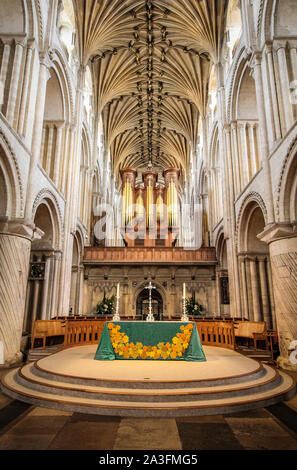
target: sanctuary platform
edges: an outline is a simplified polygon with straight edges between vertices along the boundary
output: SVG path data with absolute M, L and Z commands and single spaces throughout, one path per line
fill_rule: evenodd
M 292 398 L 296 392 L 296 385 L 291 377 L 283 372 L 242 355 L 232 350 L 210 346 L 203 346 L 207 362 L 146 361 L 94 361 L 97 345 L 89 345 L 66 349 L 17 369 L 12 370 L 2 377 L 1 384 L 2 391 L 10 397 L 38 406 L 91 414 L 144 417 L 173 417 L 224 414 L 268 406 Z

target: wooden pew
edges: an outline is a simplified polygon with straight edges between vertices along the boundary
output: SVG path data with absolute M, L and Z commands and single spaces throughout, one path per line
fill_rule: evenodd
M 241 337 L 244 338 L 252 339 L 254 343 L 254 349 L 256 349 L 257 343 L 258 340 L 263 338 L 264 333 L 265 335 L 266 329 L 266 322 L 242 321 L 238 321 L 234 323 L 235 338 Z
M 67 321 L 65 320 L 35 320 L 34 325 L 33 332 L 31 338 L 31 349 L 34 349 L 35 339 L 40 338 L 43 340 L 43 349 L 45 349 L 46 343 L 46 339 L 49 337 L 60 336 L 64 336 L 65 334 L 66 325 Z

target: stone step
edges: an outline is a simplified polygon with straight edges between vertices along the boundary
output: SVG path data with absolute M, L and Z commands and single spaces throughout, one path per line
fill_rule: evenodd
M 59 393 L 55 394 L 43 391 L 34 390 L 23 384 L 18 382 L 18 370 L 12 370 L 2 378 L 1 385 L 3 392 L 12 397 L 35 405 L 54 408 L 87 413 L 110 415 L 131 416 L 150 416 L 154 417 L 171 416 L 193 416 L 231 413 L 261 407 L 269 406 L 281 400 L 289 399 L 296 393 L 296 386 L 292 378 L 283 372 L 279 372 L 280 382 L 271 389 L 258 391 L 250 395 L 244 391 L 240 396 L 232 396 L 231 392 L 229 397 L 206 399 L 197 398 L 193 400 L 185 401 L 148 402 L 148 401 L 132 401 L 123 400 L 119 402 L 111 399 L 101 400 L 103 399 L 69 396 Z
M 244 394 L 249 395 L 261 390 L 261 391 L 270 390 L 281 382 L 281 376 L 274 368 L 266 366 L 262 369 L 266 372 L 262 376 L 237 384 L 216 385 L 207 387 L 194 387 L 180 388 L 177 382 L 175 388 L 150 388 L 146 389 L 132 388 L 127 388 L 94 386 L 88 385 L 87 381 L 82 384 L 78 384 L 66 382 L 59 382 L 51 378 L 40 377 L 36 375 L 37 369 L 31 364 L 20 369 L 17 374 L 15 379 L 18 383 L 27 387 L 33 390 L 42 391 L 46 393 L 61 394 L 65 396 L 71 396 L 91 398 L 106 400 L 111 399 L 118 401 L 140 401 L 144 400 L 149 402 L 170 401 L 189 401 L 197 399 L 201 400 L 223 398 L 230 396 L 236 397 Z

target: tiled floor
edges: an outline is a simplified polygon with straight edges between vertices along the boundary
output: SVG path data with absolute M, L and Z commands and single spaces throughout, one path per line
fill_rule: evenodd
M 225 416 L 167 419 L 103 417 L 91 415 L 67 412 L 30 406 L 16 401 L 10 400 L 0 394 L 0 450 L 158 450 L 239 450 L 244 449 L 267 450 L 297 450 L 297 414 L 296 409 L 297 401 L 296 397 L 286 404 L 281 404 L 274 407 Z

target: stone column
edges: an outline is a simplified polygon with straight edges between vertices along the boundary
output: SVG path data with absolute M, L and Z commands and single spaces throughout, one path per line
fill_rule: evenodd
M 76 292 L 75 307 L 77 314 L 81 315 L 82 314 L 83 314 L 82 308 L 83 302 L 83 285 L 84 271 L 84 267 L 79 265 L 78 272 L 77 287 Z
M 237 125 L 235 121 L 231 123 L 232 147 L 234 158 L 233 162 L 235 175 L 234 178 L 234 186 L 235 196 L 237 196 L 241 190 L 241 181 L 239 155 L 238 149 L 237 132 Z
M 262 56 L 260 52 L 255 52 L 251 63 L 254 73 L 258 114 L 259 118 L 260 140 L 260 147 L 263 170 L 263 181 L 267 211 L 267 222 L 268 224 L 272 223 L 275 219 L 274 213 L 273 198 L 270 164 L 269 159 L 268 135 L 267 128 L 267 123 L 265 109 L 265 102 L 263 88 L 262 72 L 261 68 Z
M 45 156 L 44 169 L 46 171 L 47 175 L 51 177 L 51 173 L 53 153 L 54 127 L 54 123 L 50 122 L 49 122 L 47 128 L 48 126 L 47 147 L 45 152 Z
M 217 315 L 220 316 L 221 314 L 221 297 L 220 280 L 220 269 L 216 267 L 216 290 L 217 294 L 216 298 L 217 302 Z
M 290 54 L 291 64 L 292 68 L 293 80 L 297 80 L 297 42 L 295 41 L 291 41 L 289 42 Z
M 56 135 L 56 143 L 55 158 L 53 174 L 53 180 L 58 189 L 60 189 L 59 178 L 60 180 L 60 175 L 61 157 L 62 143 L 62 139 L 63 127 L 64 123 L 56 123 L 56 130 L 57 128 Z
M 267 259 L 267 265 L 268 283 L 269 295 L 270 299 L 270 303 L 272 319 L 272 327 L 275 331 L 277 328 L 276 320 L 275 309 L 274 294 L 272 277 L 272 273 L 270 259 Z
M 37 280 L 34 280 L 33 294 L 32 313 L 29 327 L 29 331 L 31 332 L 33 331 L 34 323 L 37 318 L 37 313 L 39 298 L 40 295 L 41 281 Z
M 17 363 L 22 360 L 22 355 L 20 351 L 20 347 L 24 317 L 27 285 L 31 244 L 34 232 L 34 225 L 27 224 L 24 220 L 18 219 L 9 221 L 5 216 L 0 219 L 0 319 L 0 340 L 4 345 L 4 354 L 5 366 L 9 366 Z
M 15 114 L 19 85 L 20 73 L 23 54 L 23 44 L 16 40 L 14 58 L 12 72 L 10 82 L 10 88 L 6 115 L 7 119 L 11 126 L 15 128 L 15 122 L 16 118 Z
M 18 132 L 23 135 L 24 129 L 24 123 L 26 111 L 28 96 L 29 85 L 31 73 L 31 69 L 33 49 L 32 41 L 29 41 L 27 45 L 27 53 L 25 70 L 24 75 L 23 89 L 22 94 L 18 126 Z
M 286 41 L 275 41 L 274 44 L 275 49 L 277 52 L 278 61 L 279 65 L 280 85 L 282 94 L 282 98 L 284 114 L 285 124 L 286 131 L 288 131 L 293 124 L 293 120 L 292 105 L 290 99 L 290 89 L 288 72 L 288 68 L 286 56 Z
M 28 179 L 26 206 L 26 217 L 30 220 L 32 216 L 32 209 L 35 186 L 35 174 L 40 155 L 40 151 L 42 135 L 44 111 L 47 81 L 50 76 L 48 59 L 45 55 L 41 55 L 41 60 L 39 73 L 38 88 L 36 103 L 34 126 L 31 151 L 32 153 L 30 164 Z
M 279 366 L 286 369 L 297 371 L 297 366 L 292 363 L 290 359 L 291 352 L 291 343 L 297 339 L 297 228 L 292 224 L 276 223 L 257 236 L 261 240 L 269 244 L 270 257 L 272 272 L 275 306 L 276 317 L 279 340 L 280 355 L 278 359 Z
M 251 280 L 251 276 L 250 261 L 248 257 L 246 255 L 245 262 L 245 269 L 246 283 L 247 289 L 248 309 L 248 318 L 249 320 L 254 321 L 253 301 L 252 289 Z
M 235 233 L 236 221 L 234 197 L 234 181 L 233 166 L 231 142 L 231 125 L 225 125 L 224 130 L 224 134 L 226 146 L 227 174 L 227 180 L 229 183 L 228 189 L 229 197 L 229 205 L 230 209 L 229 211 L 230 217 L 229 226 L 230 224 L 229 233 L 229 239 L 227 239 L 228 257 L 230 257 L 230 262 L 228 259 L 228 273 L 230 285 L 230 315 L 234 317 L 241 317 L 241 306 L 239 294 L 240 290 L 239 271 L 238 261 L 236 252 Z
M 259 293 L 259 285 L 257 273 L 256 260 L 252 258 L 251 257 L 250 262 L 251 281 L 252 295 L 253 305 L 254 321 L 262 321 L 261 314 L 260 302 Z
M 271 95 L 272 105 L 272 109 L 271 118 L 274 123 L 275 133 L 275 137 L 278 141 L 281 137 L 281 129 L 279 115 L 278 99 L 277 95 L 276 86 L 274 66 L 273 61 L 272 48 L 272 44 L 266 44 L 265 48 L 265 52 L 267 57 L 268 69 L 268 74 L 269 78 Z
M 263 314 L 264 320 L 266 323 L 267 328 L 270 329 L 272 325 L 271 324 L 271 318 L 269 304 L 268 278 L 267 280 L 265 265 L 266 263 L 265 259 L 261 258 L 260 260 L 259 258 L 259 269 L 260 279 L 261 295 Z
M 7 77 L 7 73 L 8 69 L 10 55 L 11 49 L 11 40 L 4 40 L 4 38 L 0 38 L 4 43 L 0 73 L 0 111 L 2 111 L 3 102 L 4 98 L 5 85 Z
M 50 268 L 51 260 L 50 256 L 46 256 L 46 260 L 44 274 L 43 286 L 42 290 L 41 311 L 41 320 L 43 320 L 50 319 L 47 308 L 48 306 L 48 298 L 49 284 Z
M 247 319 L 249 318 L 249 312 L 248 301 L 247 288 L 246 269 L 245 262 L 245 258 L 241 257 L 239 259 L 241 270 L 241 283 L 242 289 L 241 287 L 242 307 L 243 314 L 242 316 Z

